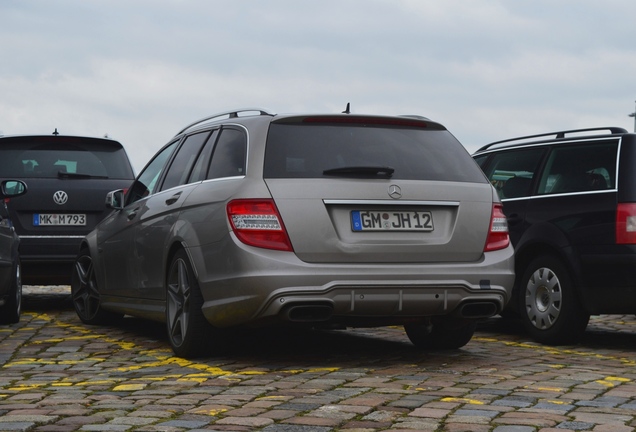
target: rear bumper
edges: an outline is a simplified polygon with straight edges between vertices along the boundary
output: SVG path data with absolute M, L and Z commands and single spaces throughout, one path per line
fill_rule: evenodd
M 20 241 L 20 256 L 22 264 L 22 280 L 24 284 L 31 285 L 70 284 L 71 273 L 73 264 L 78 253 L 83 236 L 21 236 Z
M 475 319 L 494 315 L 500 312 L 509 300 L 514 280 L 514 260 L 512 247 L 498 251 L 486 253 L 480 262 L 444 264 L 311 264 L 300 261 L 293 253 L 262 250 L 237 244 L 240 253 L 218 256 L 205 256 L 205 249 L 195 248 L 189 249 L 204 298 L 203 312 L 210 323 L 219 327 L 226 327 L 254 323 L 264 320 L 310 321 L 357 324 L 379 322 L 384 325 L 397 324 L 433 316 L 446 316 Z

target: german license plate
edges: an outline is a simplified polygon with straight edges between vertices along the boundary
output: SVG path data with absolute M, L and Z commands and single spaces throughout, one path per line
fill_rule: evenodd
M 352 231 L 422 231 L 429 232 L 434 230 L 432 215 L 430 211 L 376 211 L 356 210 L 351 212 Z
M 86 214 L 33 214 L 33 226 L 86 226 Z

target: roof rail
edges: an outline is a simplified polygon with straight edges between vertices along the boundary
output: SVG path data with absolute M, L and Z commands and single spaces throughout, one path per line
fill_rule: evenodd
M 259 112 L 259 115 L 275 115 L 269 112 L 264 109 L 260 108 L 242 108 L 244 109 L 233 110 L 225 112 L 218 113 L 201 119 L 194 122 L 185 127 L 175 135 L 179 135 L 184 132 L 195 126 L 208 121 L 218 118 L 224 117 L 231 118 L 238 118 L 240 113 L 251 112 Z
M 529 141 L 537 141 L 536 138 L 552 137 L 556 139 L 561 139 L 566 137 L 566 135 L 585 132 L 604 131 L 608 131 L 612 134 L 616 134 L 629 133 L 626 129 L 619 127 L 598 127 L 594 128 L 589 128 L 568 130 L 548 133 L 525 136 L 503 140 L 490 143 L 478 149 L 477 152 L 485 150 L 493 146 L 497 146 L 497 145 L 519 141 L 518 145 L 525 144 Z

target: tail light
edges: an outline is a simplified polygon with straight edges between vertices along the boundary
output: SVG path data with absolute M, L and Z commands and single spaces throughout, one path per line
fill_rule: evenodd
M 503 205 L 499 203 L 494 203 L 493 208 L 488 236 L 484 249 L 484 252 L 494 251 L 506 248 L 510 243 L 508 227 L 506 216 L 503 212 Z
M 227 212 L 230 223 L 235 234 L 240 241 L 248 245 L 261 248 L 285 251 L 294 251 L 279 213 L 272 199 L 242 199 L 229 202 L 227 206 Z
M 616 218 L 616 244 L 636 244 L 636 203 L 619 203 L 617 207 Z

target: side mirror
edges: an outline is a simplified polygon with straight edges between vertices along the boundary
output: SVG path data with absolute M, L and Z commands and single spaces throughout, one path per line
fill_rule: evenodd
M 23 181 L 17 180 L 4 180 L 0 185 L 1 193 L 4 198 L 8 198 L 17 197 L 23 195 L 27 192 L 27 185 Z
M 124 205 L 124 201 L 125 195 L 123 189 L 112 191 L 107 193 L 105 203 L 107 207 L 112 209 L 119 210 L 123 209 Z

